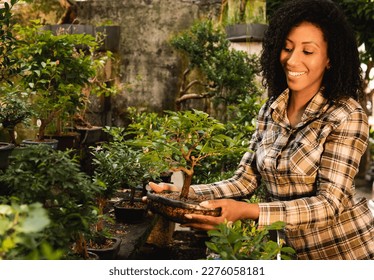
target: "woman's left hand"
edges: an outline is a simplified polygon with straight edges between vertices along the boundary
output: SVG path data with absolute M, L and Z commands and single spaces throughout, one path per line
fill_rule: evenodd
M 243 219 L 251 219 L 256 220 L 259 216 L 259 206 L 256 204 L 251 204 L 246 202 L 233 200 L 234 199 L 221 199 L 217 200 L 210 200 L 200 203 L 200 206 L 207 208 L 221 208 L 221 216 L 216 217 L 207 215 L 191 214 L 187 214 L 184 216 L 192 222 L 181 225 L 185 227 L 190 227 L 201 230 L 209 230 L 214 229 L 216 225 L 226 221 L 232 221 L 232 222 Z

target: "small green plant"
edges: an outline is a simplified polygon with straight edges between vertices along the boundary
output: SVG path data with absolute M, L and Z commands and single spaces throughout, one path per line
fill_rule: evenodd
M 96 181 L 103 185 L 103 191 L 101 194 L 103 200 L 106 200 L 112 197 L 117 190 L 122 189 L 131 189 L 130 204 L 134 203 L 135 192 L 138 187 L 143 188 L 150 180 L 154 180 L 158 178 L 160 174 L 159 169 L 150 161 L 145 160 L 145 153 L 142 149 L 129 144 L 125 139 L 125 129 L 118 127 L 107 127 L 103 130 L 111 136 L 110 142 L 104 143 L 93 151 L 94 158 L 93 163 L 95 167 L 94 176 Z
M 43 240 L 43 230 L 51 223 L 47 212 L 40 203 L 35 203 L 28 205 L 14 203 L 10 205 L 6 204 L 0 204 L 0 260 L 9 259 L 60 259 L 62 252 L 58 250 L 54 251 L 48 243 Z
M 8 187 L 9 191 L 9 197 L 15 197 L 19 203 L 24 204 L 41 203 L 46 210 L 51 221 L 50 225 L 44 230 L 44 237 L 54 249 L 68 250 L 73 241 L 77 243 L 77 250 L 83 255 L 84 245 L 80 244 L 84 239 L 84 235 L 90 235 L 90 225 L 96 222 L 97 218 L 97 212 L 95 207 L 94 200 L 98 191 L 98 186 L 94 184 L 88 175 L 80 171 L 80 166 L 77 159 L 71 155 L 70 151 L 61 151 L 55 150 L 44 145 L 35 145 L 23 149 L 12 158 L 8 168 L 0 175 L 0 183 Z
M 33 115 L 33 114 L 27 101 L 27 94 L 24 94 L 18 90 L 11 89 L 9 85 L 5 85 L 5 87 L 1 88 L 0 99 L 0 122 L 3 128 L 8 131 L 11 143 L 16 145 L 15 128 L 16 125 L 22 123 L 27 123 Z
M 192 99 L 207 99 L 211 100 L 216 108 L 220 103 L 224 107 L 227 105 L 237 104 L 238 99 L 243 98 L 250 93 L 252 95 L 259 95 L 260 91 L 256 85 L 255 77 L 259 72 L 258 61 L 256 56 L 249 56 L 247 53 L 230 48 L 230 41 L 226 38 L 226 34 L 219 28 L 214 26 L 212 21 L 199 21 L 187 30 L 175 35 L 171 40 L 171 45 L 187 58 L 187 65 L 183 74 L 179 95 L 176 101 L 179 109 L 182 103 Z M 223 120 L 227 118 L 225 109 L 221 108 L 219 113 L 223 116 Z
M 75 114 L 78 110 L 84 106 L 84 98 L 83 89 L 95 75 L 95 66 L 92 58 L 88 53 L 97 46 L 94 36 L 83 34 L 65 34 L 53 35 L 51 31 L 43 30 L 37 21 L 33 21 L 31 25 L 24 27 L 17 25 L 13 28 L 19 41 L 17 48 L 13 51 L 12 58 L 19 61 L 20 68 L 22 68 L 20 81 L 24 87 L 30 94 L 31 104 L 34 111 L 41 123 L 39 129 L 38 140 L 44 139 L 46 128 L 54 121 L 63 120 Z M 59 124 L 57 126 L 57 133 L 61 133 Z
M 269 232 L 271 230 L 279 230 L 283 229 L 285 224 L 282 222 L 276 222 L 269 226 L 259 229 L 253 220 L 239 220 L 235 222 L 227 222 L 219 224 L 216 229 L 208 231 L 208 235 L 212 239 L 206 243 L 206 246 L 213 252 L 219 255 L 219 258 L 226 260 L 242 260 L 246 259 L 253 260 L 267 260 L 276 259 L 279 253 L 282 259 L 291 259 L 296 252 L 290 247 L 284 246 L 284 240 L 282 240 L 278 243 L 270 239 Z

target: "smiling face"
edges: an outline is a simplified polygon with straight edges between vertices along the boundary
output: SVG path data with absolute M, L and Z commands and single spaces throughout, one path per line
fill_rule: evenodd
M 287 37 L 280 55 L 280 62 L 284 70 L 286 77 L 288 86 L 292 93 L 299 94 L 306 96 L 313 96 L 320 88 L 325 71 L 329 66 L 329 59 L 327 55 L 327 43 L 324 39 L 321 29 L 308 22 L 303 22 L 291 29 Z

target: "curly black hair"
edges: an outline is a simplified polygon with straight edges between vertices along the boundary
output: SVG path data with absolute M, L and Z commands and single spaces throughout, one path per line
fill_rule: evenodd
M 343 12 L 338 5 L 331 1 L 327 0 L 292 0 L 286 2 L 275 12 L 270 20 L 263 43 L 263 48 L 260 60 L 263 79 L 263 83 L 268 89 L 269 96 L 275 98 L 281 94 L 287 87 L 286 78 L 283 69 L 279 60 L 281 51 L 284 46 L 286 37 L 292 28 L 303 22 L 309 22 L 320 28 L 324 35 L 328 48 L 328 55 L 331 67 L 326 71 L 322 82 L 324 96 L 332 102 L 351 97 L 357 100 L 361 100 L 363 95 L 361 70 L 357 44 L 354 32 L 347 21 Z

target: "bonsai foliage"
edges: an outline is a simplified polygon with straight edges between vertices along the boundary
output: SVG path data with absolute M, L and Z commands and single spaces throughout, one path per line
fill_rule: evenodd
M 48 212 L 51 223 L 44 232 L 44 238 L 56 249 L 62 249 L 66 250 L 73 241 L 82 240 L 83 234 L 90 234 L 90 225 L 96 221 L 96 217 L 94 201 L 98 188 L 86 174 L 80 171 L 80 166 L 76 158 L 71 156 L 70 151 L 61 151 L 55 150 L 44 145 L 35 145 L 24 149 L 15 155 L 7 169 L 0 176 L 0 182 L 10 189 L 9 197 L 16 197 L 20 204 L 24 204 L 41 203 Z
M 134 201 L 135 189 L 142 188 L 151 180 L 156 180 L 159 176 L 159 169 L 156 168 L 151 161 L 145 161 L 144 156 L 145 154 L 141 148 L 135 147 L 126 142 L 125 137 L 125 129 L 118 127 L 107 127 L 103 129 L 112 137 L 109 142 L 104 143 L 93 151 L 94 158 L 93 163 L 95 167 L 94 174 L 95 180 L 105 187 L 101 196 L 106 199 L 111 198 L 118 189 L 131 189 L 131 205 Z
M 170 171 L 183 171 L 185 178 L 180 197 L 187 198 L 194 173 L 195 167 L 199 165 L 202 161 L 209 157 L 228 154 L 239 148 L 243 152 L 244 148 L 236 144 L 235 139 L 225 136 L 225 126 L 217 120 L 211 117 L 207 113 L 196 110 L 191 111 L 180 111 L 178 112 L 166 111 L 164 116 L 158 118 L 158 125 L 152 127 L 152 122 L 146 117 L 140 118 L 143 122 L 135 122 L 129 125 L 129 133 L 136 136 L 132 144 L 147 148 L 145 157 L 151 162 L 158 163 L 163 167 L 167 166 Z
M 50 222 L 47 211 L 42 206 L 40 203 L 35 203 L 28 205 L 24 204 L 20 205 L 16 203 L 9 204 L 0 204 L 0 260 L 9 259 L 59 259 L 61 256 L 61 251 L 54 251 L 49 244 L 44 241 L 42 231 L 48 226 Z
M 14 130 L 16 125 L 20 123 L 24 123 L 28 121 L 33 115 L 33 114 L 28 105 L 27 98 L 27 93 L 26 95 L 17 90 L 13 89 L 8 85 L 6 85 L 1 89 L 0 96 L 0 122 L 3 128 L 8 131 L 10 138 L 11 143 L 16 144 L 16 139 Z
M 211 237 L 211 241 L 206 242 L 207 247 L 215 253 L 219 255 L 219 258 L 226 260 L 267 260 L 276 259 L 279 253 L 282 259 L 291 259 L 295 253 L 293 249 L 284 245 L 284 240 L 280 240 L 278 245 L 278 243 L 270 239 L 269 232 L 271 230 L 279 230 L 283 229 L 285 224 L 282 222 L 277 222 L 260 230 L 254 221 L 250 220 L 239 220 L 233 223 L 231 222 L 222 223 L 214 230 L 208 231 L 208 236 Z
M 177 105 L 190 99 L 194 99 L 213 98 L 215 102 L 222 103 L 226 105 L 232 104 L 236 104 L 238 99 L 250 93 L 255 94 L 259 92 L 256 86 L 255 75 L 259 73 L 257 59 L 255 56 L 249 56 L 243 51 L 239 51 L 230 48 L 230 43 L 226 38 L 226 34 L 220 29 L 214 27 L 212 21 L 196 22 L 191 28 L 173 37 L 171 41 L 172 46 L 186 56 L 188 64 L 183 74 L 179 95 L 176 101 Z
M 94 36 L 83 34 L 65 34 L 53 35 L 49 30 L 42 30 L 37 21 L 33 21 L 31 26 L 26 27 L 16 26 L 15 29 L 19 41 L 19 45 L 14 53 L 14 59 L 19 59 L 22 70 L 20 81 L 29 92 L 32 100 L 32 106 L 34 110 L 41 122 L 39 129 L 39 140 L 44 138 L 46 127 L 54 120 L 72 115 L 84 106 L 84 95 L 81 90 L 89 83 L 91 78 L 95 76 L 95 68 L 91 56 L 86 53 L 90 48 L 94 48 L 96 44 Z

